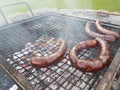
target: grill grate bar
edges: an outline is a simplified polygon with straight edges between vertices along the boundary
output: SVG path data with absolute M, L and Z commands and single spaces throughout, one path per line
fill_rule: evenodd
M 34 49 L 34 53 L 35 52 L 35 48 L 40 51 L 44 48 L 38 48 L 42 45 L 45 45 L 49 50 L 50 48 L 51 50 L 50 46 L 54 48 L 57 46 L 53 47 L 55 43 L 53 44 L 52 45 L 53 41 L 50 42 L 46 44 L 47 41 L 40 37 L 34 44 L 29 43 L 25 45 L 26 48 L 21 51 L 23 53 L 17 52 L 13 54 L 13 58 L 8 58 L 7 61 L 15 67 L 18 72 L 25 76 L 27 79 L 29 81 L 34 85 L 42 89 L 48 88 L 51 89 L 57 89 L 59 90 L 60 88 L 72 89 L 70 90 L 77 88 L 81 89 L 81 90 L 86 88 L 87 85 L 88 90 L 93 89 L 95 86 L 94 87 L 92 86 L 96 84 L 94 83 L 98 83 L 100 79 L 97 78 L 102 77 L 102 75 L 106 70 L 106 69 L 102 71 L 95 73 L 87 73 L 81 72 L 72 67 L 71 66 L 68 56 L 69 48 L 62 61 L 55 65 L 53 65 L 47 68 L 43 68 L 39 69 L 40 68 L 35 68 L 30 65 L 29 64 L 30 57 L 34 56 L 34 54 L 28 54 L 31 53 L 31 48 Z M 92 55 L 93 57 L 96 52 L 97 55 L 98 50 L 97 46 L 96 48 L 88 49 L 86 49 L 80 52 L 78 55 L 79 58 L 90 58 Z M 46 51 L 43 50 L 42 52 L 51 51 L 45 49 Z M 27 59 L 25 60 L 21 60 L 25 58 Z M 38 47 L 39 43 L 41 45 Z M 53 50 L 55 50 L 56 52 L 56 49 L 52 49 Z M 46 53 L 43 54 L 43 55 L 44 56 Z M 55 51 L 51 52 L 53 53 Z M 25 56 L 24 54 L 26 52 Z M 93 52 L 95 52 L 94 53 L 90 53 Z M 40 38 L 40 42 L 39 40 Z M 22 57 L 24 56 L 24 58 Z M 38 77 L 39 75 L 39 79 Z
M 107 69 L 107 67 L 103 70 L 99 72 L 95 73 L 85 73 L 78 70 L 71 66 L 71 64 L 69 60 L 68 55 L 70 48 L 72 47 L 81 41 L 88 39 L 90 39 L 91 38 L 87 36 L 84 31 L 84 27 L 86 23 L 86 22 L 81 20 L 69 17 L 64 17 L 64 18 L 60 16 L 49 15 L 39 19 L 35 19 L 31 22 L 25 22 L 19 25 L 13 27 L 15 27 L 19 29 L 17 30 L 12 27 L 11 29 L 1 30 L 0 32 L 3 34 L 0 34 L 0 45 L 1 49 L 0 50 L 1 54 L 5 56 L 7 61 L 8 62 L 21 74 L 33 85 L 39 88 L 40 89 L 46 89 L 50 90 L 55 89 L 60 90 L 64 89 L 69 90 L 84 90 L 82 89 L 89 90 L 94 90 L 103 76 Z M 66 41 L 68 45 L 68 49 L 65 55 L 60 62 L 49 67 L 45 68 L 36 68 L 32 67 L 29 63 L 31 57 L 36 56 L 47 56 L 57 51 L 59 47 L 59 42 L 58 45 L 55 41 L 60 37 Z M 99 51 L 98 47 L 95 48 L 87 49 L 81 51 L 78 55 L 80 59 L 84 58 L 84 59 L 96 57 Z M 111 44 L 112 52 L 113 57 L 119 47 L 120 41 L 120 40 L 115 41 L 117 42 Z M 114 31 L 114 29 L 119 32 L 120 32 L 118 29 L 113 28 Z M 51 41 L 47 41 L 48 37 Z M 108 29 L 111 27 L 107 27 Z

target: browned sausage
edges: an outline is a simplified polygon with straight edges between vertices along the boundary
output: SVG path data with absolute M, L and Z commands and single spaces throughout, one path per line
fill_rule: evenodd
M 42 68 L 47 67 L 60 61 L 61 59 L 64 55 L 67 49 L 67 45 L 64 40 L 60 40 L 60 43 L 61 45 L 58 51 L 50 55 L 45 57 L 46 56 L 36 57 L 31 58 L 30 62 L 31 64 L 32 65 L 36 67 L 38 67 Z
M 114 42 L 115 40 L 116 39 L 112 36 L 108 35 L 103 35 L 92 31 L 90 28 L 92 24 L 89 22 L 88 21 L 85 27 L 85 32 L 89 35 L 94 38 L 98 38 L 96 37 L 101 38 L 109 42 Z
M 111 55 L 110 49 L 107 42 L 99 38 L 97 38 L 93 40 L 89 40 L 81 42 L 72 48 L 69 53 L 69 57 L 71 64 L 72 62 L 73 67 L 74 67 L 84 72 L 96 72 L 103 69 L 104 68 L 110 63 Z M 78 59 L 77 55 L 78 53 L 79 52 L 83 49 L 88 48 L 92 48 L 96 46 L 97 45 L 99 45 L 100 49 L 100 51 L 98 57 L 91 59 Z
M 112 31 L 109 30 L 102 27 L 101 24 L 101 20 L 99 19 L 97 20 L 96 20 L 95 24 L 97 28 L 98 31 L 103 34 L 106 35 L 114 36 L 115 38 L 119 38 L 120 37 L 119 33 Z

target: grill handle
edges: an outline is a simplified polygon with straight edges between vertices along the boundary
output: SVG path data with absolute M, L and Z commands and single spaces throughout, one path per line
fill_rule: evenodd
M 26 5 L 32 16 L 34 17 L 34 14 L 31 8 L 28 3 L 24 2 L 15 2 L 17 3 L 12 3 L 0 6 L 0 12 L 2 16 L 3 17 L 6 24 L 8 24 L 7 18 L 6 17 L 3 11 L 3 8 L 6 7 L 16 5 L 22 4 Z

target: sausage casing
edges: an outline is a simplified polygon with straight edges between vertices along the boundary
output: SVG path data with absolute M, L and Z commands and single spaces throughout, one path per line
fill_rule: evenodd
M 101 38 L 109 42 L 114 42 L 115 41 L 115 37 L 109 35 L 105 35 L 97 33 L 91 30 L 90 28 L 92 24 L 89 22 L 88 21 L 85 27 L 85 32 L 90 36 L 94 38 Z
M 64 55 L 67 49 L 67 45 L 64 40 L 61 39 L 60 42 L 61 44 L 57 52 L 54 53 L 48 56 L 35 57 L 31 58 L 30 62 L 31 64 L 32 65 L 36 67 L 44 68 L 56 63 L 59 62 Z
M 111 31 L 102 27 L 101 24 L 101 20 L 99 19 L 97 20 L 96 20 L 95 24 L 97 28 L 98 32 L 103 33 L 101 34 L 108 35 L 116 37 L 114 38 L 119 38 L 120 37 L 119 33 L 115 32 L 116 31 Z
M 74 67 L 84 72 L 96 72 L 101 70 L 107 66 L 110 62 L 111 56 L 110 48 L 107 42 L 99 38 L 97 38 L 93 40 L 89 40 L 81 42 L 72 48 L 69 53 L 69 57 L 71 64 L 72 62 L 73 67 Z M 79 51 L 80 52 L 82 49 L 88 48 L 92 48 L 96 46 L 97 44 L 100 48 L 100 51 L 97 57 L 92 59 L 78 59 L 77 55 Z

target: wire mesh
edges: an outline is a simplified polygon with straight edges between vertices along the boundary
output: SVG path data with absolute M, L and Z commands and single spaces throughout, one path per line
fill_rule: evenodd
M 7 58 L 6 60 L 20 73 L 29 81 L 35 86 L 39 88 L 40 89 L 53 90 L 51 89 L 60 90 L 89 90 L 94 90 L 103 76 L 107 69 L 107 67 L 103 70 L 99 72 L 95 73 L 88 73 L 82 72 L 72 67 L 68 57 L 68 53 L 70 49 L 71 48 L 76 44 L 81 41 L 89 39 L 91 39 L 84 31 L 84 26 L 85 28 L 86 21 L 79 19 L 71 17 L 55 15 L 45 15 L 33 20 L 14 25 L 11 26 L 0 31 L 0 44 L 1 50 L 0 48 L 0 53 Z M 36 56 L 47 56 L 57 51 L 59 47 L 60 44 L 55 42 L 60 38 L 64 39 L 67 43 L 68 45 L 68 49 L 66 53 L 59 63 L 53 65 L 46 68 L 38 68 L 32 67 L 29 63 L 31 57 Z M 78 55 L 79 58 L 91 58 L 95 57 L 98 53 L 99 47 L 94 47 L 96 48 L 86 49 L 82 50 Z M 114 56 L 119 46 L 120 42 L 120 40 L 116 40 L 116 42 L 111 44 L 112 54 L 112 56 Z M 108 27 L 105 28 L 109 28 L 118 32 L 120 32 L 119 29 Z M 94 26 L 93 29 L 95 30 Z

